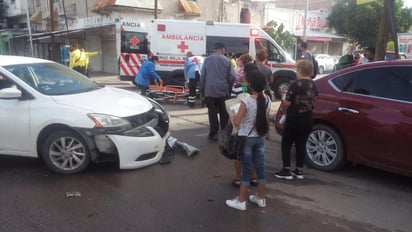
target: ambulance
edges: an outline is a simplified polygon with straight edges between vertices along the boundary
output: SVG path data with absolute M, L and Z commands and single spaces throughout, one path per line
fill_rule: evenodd
M 187 52 L 191 51 L 194 55 L 206 57 L 214 52 L 214 47 L 217 42 L 223 43 L 226 48 L 226 52 L 232 52 L 237 56 L 244 54 L 250 54 L 253 58 L 260 49 L 265 49 L 268 53 L 268 59 L 266 64 L 273 72 L 274 76 L 274 80 L 271 87 L 275 92 L 276 96 L 279 98 L 282 92 L 288 88 L 290 82 L 296 78 L 295 67 L 295 62 L 288 53 L 283 50 L 269 35 L 258 26 L 250 24 L 228 23 L 221 23 L 210 21 L 196 21 L 157 19 L 152 21 L 148 28 L 149 57 L 155 55 L 159 56 L 159 63 L 156 69 L 166 85 L 184 85 L 183 67 Z M 139 54 L 135 58 L 136 67 L 140 65 L 139 59 L 147 59 L 147 55 Z M 140 46 L 138 50 L 143 50 Z M 129 58 L 134 56 L 129 54 Z M 129 36 L 129 40 L 133 38 Z
M 142 64 L 148 59 L 149 53 L 148 31 L 144 23 L 131 20 L 125 20 L 117 22 L 116 26 L 118 38 L 117 46 L 120 53 L 118 56 L 118 67 L 120 81 L 121 80 L 133 81 L 139 70 Z

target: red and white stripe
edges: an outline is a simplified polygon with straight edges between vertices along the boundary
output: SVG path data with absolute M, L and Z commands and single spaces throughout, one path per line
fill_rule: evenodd
M 120 69 L 120 76 L 133 76 L 133 77 L 137 75 L 138 71 L 143 63 L 145 61 L 141 58 L 141 54 L 129 53 L 129 62 L 126 62 L 125 56 L 126 58 L 127 53 L 121 53 L 119 65 Z

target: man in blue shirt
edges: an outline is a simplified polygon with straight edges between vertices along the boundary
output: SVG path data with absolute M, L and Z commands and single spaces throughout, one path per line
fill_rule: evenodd
M 195 104 L 196 96 L 196 91 L 197 87 L 200 77 L 200 73 L 203 61 L 203 58 L 200 56 L 194 56 L 192 52 L 190 51 L 188 52 L 187 53 L 187 57 L 184 64 L 184 74 L 186 83 L 186 87 L 190 88 L 189 89 L 188 103 L 189 107 L 193 108 Z
M 150 60 L 146 61 L 141 67 L 134 81 L 136 84 L 137 88 L 137 92 L 144 96 L 146 96 L 146 92 L 149 87 L 151 78 L 157 81 L 159 85 L 160 85 L 164 84 L 160 77 L 155 71 L 155 64 L 157 64 L 159 59 L 158 56 L 153 56 Z

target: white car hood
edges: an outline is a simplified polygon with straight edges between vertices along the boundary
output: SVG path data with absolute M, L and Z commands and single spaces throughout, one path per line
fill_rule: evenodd
M 146 98 L 136 93 L 118 88 L 110 87 L 107 86 L 100 89 L 83 93 L 60 96 L 52 96 L 56 103 L 83 109 L 92 113 L 98 113 L 112 115 L 120 117 L 124 117 L 143 113 L 149 111 L 153 106 Z

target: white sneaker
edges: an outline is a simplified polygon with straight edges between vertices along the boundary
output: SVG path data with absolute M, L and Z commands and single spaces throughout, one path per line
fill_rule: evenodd
M 250 201 L 258 205 L 258 206 L 264 208 L 262 207 L 266 207 L 266 205 L 265 198 L 260 199 L 262 198 L 260 198 L 256 195 L 250 195 L 249 198 Z
M 246 211 L 246 201 L 241 202 L 237 199 L 239 198 L 237 197 L 234 199 L 230 200 L 226 200 L 226 205 L 232 208 L 244 211 L 245 209 Z

